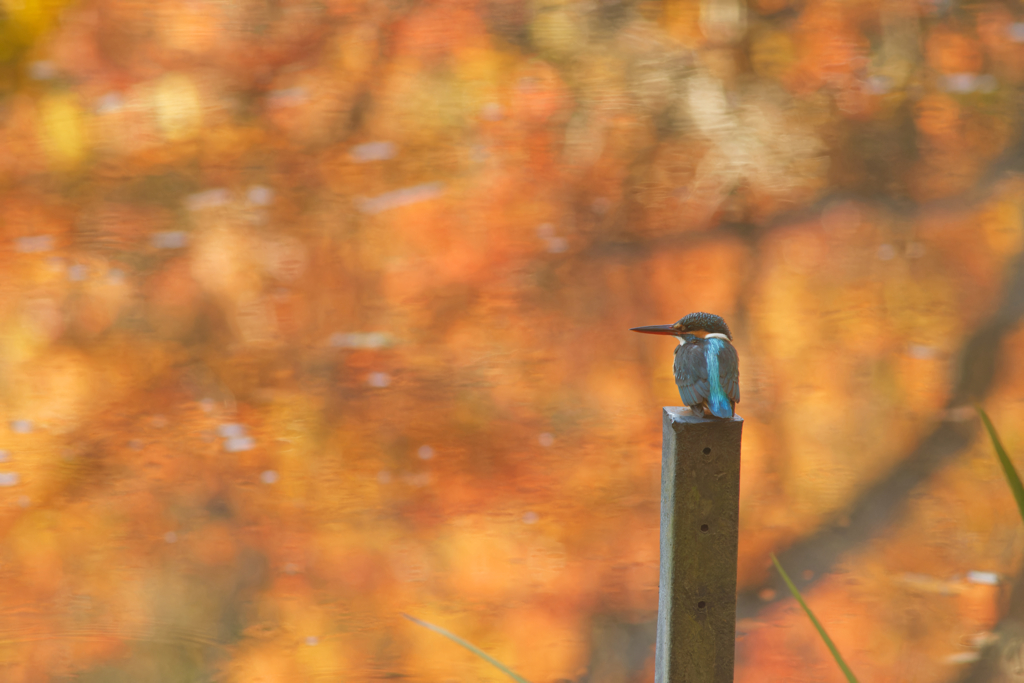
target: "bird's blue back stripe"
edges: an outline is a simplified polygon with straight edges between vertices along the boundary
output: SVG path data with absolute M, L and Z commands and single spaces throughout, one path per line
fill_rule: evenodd
M 720 417 L 727 417 L 731 415 L 731 405 L 721 384 L 718 354 L 726 342 L 715 338 L 705 340 L 705 357 L 710 391 L 708 405 L 712 413 Z

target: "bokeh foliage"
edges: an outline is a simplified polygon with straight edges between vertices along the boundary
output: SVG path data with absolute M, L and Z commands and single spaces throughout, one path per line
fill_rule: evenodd
M 660 405 L 676 402 L 669 345 L 625 331 L 704 309 L 728 318 L 741 358 L 744 428 L 738 680 L 831 680 L 829 656 L 768 569 L 772 549 L 829 623 L 829 632 L 863 680 L 990 680 L 984 662 L 1014 653 L 1018 612 L 1012 593 L 1024 543 L 998 467 L 978 435 L 971 404 L 983 400 L 1012 453 L 1024 452 L 1020 317 L 1024 304 L 1019 140 L 1024 24 L 1016 4 L 836 0 L 534 1 L 84 0 L 73 5 L 8 1 L 0 24 L 0 192 L 0 677 L 5 680 L 266 681 L 493 678 L 498 674 L 468 653 L 453 653 L 398 616 L 404 611 L 459 634 L 530 680 L 649 680 L 657 586 Z

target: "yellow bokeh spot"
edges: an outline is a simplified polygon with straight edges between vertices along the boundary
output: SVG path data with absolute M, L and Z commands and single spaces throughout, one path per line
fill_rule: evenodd
M 0 6 L 7 21 L 17 25 L 19 34 L 30 39 L 34 39 L 49 29 L 61 11 L 68 3 L 64 0 L 0 0 Z
M 538 3 L 530 28 L 531 36 L 539 54 L 551 58 L 565 58 L 581 50 L 586 44 L 585 24 L 571 4 L 554 4 Z
M 192 79 L 182 74 L 169 74 L 160 79 L 155 85 L 152 96 L 158 123 L 163 134 L 171 142 L 181 141 L 194 136 L 199 131 L 202 121 L 201 97 L 198 89 Z
M 88 146 L 88 137 L 82 109 L 76 96 L 71 93 L 56 92 L 44 96 L 39 104 L 39 132 L 42 145 L 52 164 L 60 168 L 69 168 L 75 166 L 82 161 L 86 154 Z

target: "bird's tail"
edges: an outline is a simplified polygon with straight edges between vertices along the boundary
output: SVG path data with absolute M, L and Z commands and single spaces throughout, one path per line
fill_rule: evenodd
M 713 415 L 720 418 L 732 418 L 734 413 L 733 405 L 724 392 L 720 392 L 711 391 L 712 395 L 708 400 L 708 408 Z

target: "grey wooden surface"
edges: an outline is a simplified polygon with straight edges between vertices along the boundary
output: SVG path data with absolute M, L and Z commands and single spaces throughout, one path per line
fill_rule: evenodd
M 655 683 L 727 683 L 733 681 L 735 636 L 739 483 L 742 418 L 723 419 L 694 417 L 687 408 L 664 408 L 661 510 L 660 571 Z

